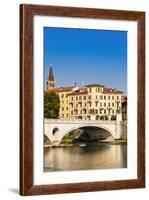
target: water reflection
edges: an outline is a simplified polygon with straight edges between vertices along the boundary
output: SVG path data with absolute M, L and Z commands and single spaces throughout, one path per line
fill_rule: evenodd
M 57 148 L 45 149 L 44 156 L 44 171 L 60 171 L 79 170 L 99 169 L 118 168 L 126 168 L 127 166 L 127 144 L 125 143 L 100 143 L 94 142 L 96 143 L 91 142 L 93 143 L 86 143 L 86 146 L 76 146 L 69 148 Z

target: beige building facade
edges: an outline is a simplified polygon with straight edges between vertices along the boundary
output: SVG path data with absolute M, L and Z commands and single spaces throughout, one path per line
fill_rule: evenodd
M 98 84 L 94 84 L 86 85 L 85 87 L 81 88 L 75 86 L 65 87 L 57 87 L 55 86 L 56 82 L 55 82 L 53 74 L 52 65 L 50 67 L 49 78 L 47 82 L 47 91 L 51 92 L 55 92 L 59 95 L 60 101 L 60 105 L 59 118 L 62 119 L 73 119 L 94 120 L 115 120 L 117 112 L 121 112 L 122 106 L 122 98 L 123 92 L 116 89 L 108 88 L 103 85 Z

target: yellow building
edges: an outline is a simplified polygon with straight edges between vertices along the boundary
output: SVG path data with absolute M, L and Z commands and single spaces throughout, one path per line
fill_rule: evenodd
M 47 82 L 47 91 L 51 91 L 55 92 L 59 95 L 60 99 L 60 111 L 59 115 L 61 119 L 65 119 L 72 118 L 70 119 L 96 120 L 100 120 L 115 119 L 116 115 L 116 113 L 120 111 L 122 108 L 122 96 L 123 92 L 115 89 L 105 87 L 104 85 L 97 84 L 93 84 L 87 85 L 83 88 L 75 87 L 77 86 L 63 87 L 55 87 L 56 82 L 55 82 L 52 69 L 52 65 L 50 65 L 49 79 Z

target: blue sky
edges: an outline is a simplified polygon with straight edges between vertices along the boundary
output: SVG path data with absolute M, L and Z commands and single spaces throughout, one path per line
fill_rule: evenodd
M 64 86 L 72 86 L 76 82 L 78 86 L 82 87 L 81 82 L 82 81 L 86 84 L 98 83 L 110 87 L 120 89 L 126 94 L 127 92 L 127 32 L 125 31 L 94 30 L 81 29 L 63 28 L 54 28 L 44 27 L 44 56 L 45 82 L 48 77 L 50 64 L 54 65 L 53 66 L 54 76 L 57 82 L 57 87 Z

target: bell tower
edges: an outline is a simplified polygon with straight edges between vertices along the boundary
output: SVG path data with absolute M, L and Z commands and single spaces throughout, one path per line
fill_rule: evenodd
M 56 83 L 56 80 L 55 82 L 53 73 L 52 64 L 50 64 L 50 65 L 49 76 L 47 82 L 47 90 L 51 88 L 54 88 Z

